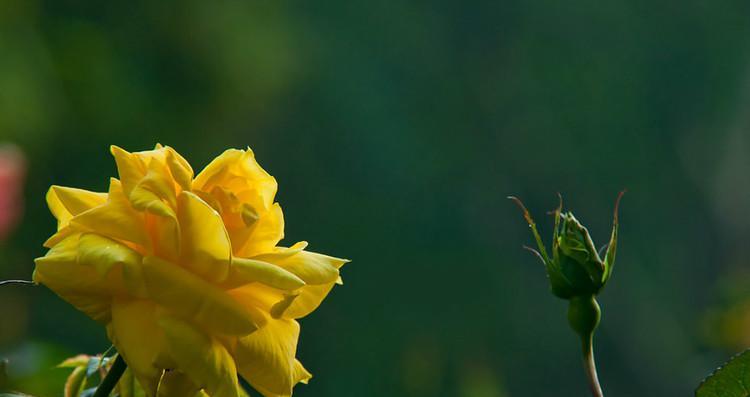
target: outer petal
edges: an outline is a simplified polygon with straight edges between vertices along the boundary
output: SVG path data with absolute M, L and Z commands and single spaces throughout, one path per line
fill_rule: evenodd
M 238 397 L 239 391 L 236 366 L 234 360 L 223 345 L 186 322 L 166 316 L 161 316 L 158 323 L 165 331 L 171 355 L 174 359 L 178 370 L 185 373 L 197 384 L 206 390 L 211 397 Z
M 299 294 L 289 307 L 283 313 L 283 317 L 298 319 L 306 316 L 316 309 L 330 292 L 336 283 L 327 283 L 329 284 L 317 285 L 310 285 L 302 288 L 299 292 Z
M 52 213 L 58 220 L 61 226 L 65 226 L 70 218 L 80 213 L 102 204 L 106 201 L 107 196 L 106 193 L 91 192 L 85 190 L 52 185 L 48 191 L 46 197 L 48 205 Z
M 295 360 L 294 377 L 296 383 L 308 384 L 309 380 L 312 378 L 312 374 L 307 371 L 298 360 Z M 288 396 L 285 394 L 278 394 L 259 386 L 256 386 L 257 390 L 266 397 L 283 397 Z
M 72 217 L 104 203 L 107 196 L 105 193 L 97 193 L 84 190 L 57 186 L 52 186 L 48 191 L 46 198 L 49 207 L 54 216 L 58 219 L 58 231 L 44 243 L 45 247 L 50 248 L 57 243 L 75 232 L 73 228 L 69 227 L 69 222 Z
M 312 285 L 333 283 L 339 278 L 339 268 L 349 261 L 347 260 L 307 251 L 298 251 L 289 256 L 286 249 L 280 248 L 274 252 L 254 256 L 253 259 L 269 262 L 277 265 L 297 275 L 307 283 Z
M 155 396 L 162 371 L 156 364 L 160 356 L 165 356 L 167 352 L 166 342 L 163 330 L 156 323 L 156 306 L 151 302 L 141 300 L 131 301 L 115 299 L 112 305 L 112 321 L 108 329 L 110 338 L 131 369 L 148 396 Z
M 211 331 L 229 335 L 245 335 L 254 331 L 257 327 L 254 323 L 249 312 L 222 290 L 174 264 L 155 257 L 145 257 L 143 261 L 143 273 L 148 294 L 157 303 L 165 307 L 174 313 L 184 318 L 191 319 L 206 329 Z
M 98 322 L 106 323 L 110 317 L 110 304 L 112 295 L 126 294 L 119 268 L 121 266 L 116 255 L 109 256 L 94 252 L 96 247 L 84 246 L 82 252 L 79 242 L 81 237 L 76 234 L 68 237 L 54 247 L 43 257 L 35 259 L 34 281 L 45 285 L 66 301 Z M 93 258 L 98 258 L 101 262 L 98 270 L 87 261 Z M 79 260 L 80 256 L 84 258 L 83 264 Z M 115 271 L 109 271 L 114 267 L 118 267 Z
M 259 282 L 283 290 L 294 290 L 305 285 L 304 281 L 294 274 L 276 265 L 264 261 L 234 257 L 232 261 L 229 281 L 234 287 L 253 282 Z
M 299 324 L 293 320 L 279 320 L 269 319 L 268 324 L 251 335 L 240 338 L 236 350 L 236 359 L 239 372 L 249 383 L 266 397 L 285 396 L 291 396 L 294 385 L 301 381 L 305 381 L 311 377 L 295 359 L 299 330 Z
M 180 263 L 198 275 L 212 282 L 222 281 L 227 278 L 231 256 L 231 244 L 221 218 L 218 213 L 196 195 L 188 192 L 182 192 L 179 197 L 179 207 L 178 216 L 181 232 L 181 258 Z
M 104 204 L 79 214 L 70 220 L 71 226 L 78 230 L 85 231 L 91 231 L 118 240 L 130 242 L 147 248 L 151 246 L 148 232 L 145 227 L 145 218 L 143 214 L 134 210 L 124 195 L 119 181 L 111 179 L 108 201 Z

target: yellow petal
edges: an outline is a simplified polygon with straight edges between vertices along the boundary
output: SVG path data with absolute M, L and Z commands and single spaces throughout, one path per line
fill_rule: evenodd
M 183 190 L 190 190 L 192 183 L 194 173 L 192 168 L 188 162 L 171 147 L 167 146 L 166 149 L 166 162 L 173 177 Z
M 164 373 L 158 387 L 157 397 L 187 397 L 194 396 L 201 389 L 190 378 L 188 375 L 183 372 L 175 370 L 169 370 Z
M 209 192 L 215 186 L 222 186 L 232 191 L 236 194 L 249 194 L 253 197 L 245 197 L 246 201 L 251 199 L 253 207 L 267 209 L 272 205 L 277 189 L 277 184 L 274 178 L 261 168 L 255 159 L 253 152 L 249 149 L 245 151 L 233 149 L 229 149 L 216 158 L 197 175 L 193 183 L 193 188 Z
M 78 230 L 95 232 L 113 239 L 131 242 L 144 247 L 150 247 L 151 243 L 145 225 L 144 214 L 134 210 L 124 195 L 119 181 L 112 178 L 107 202 L 99 206 L 79 214 L 70 220 L 70 224 Z
M 87 264 L 83 265 L 79 263 L 79 244 L 80 236 L 76 234 L 68 237 L 55 246 L 43 257 L 35 259 L 34 281 L 45 285 L 62 298 L 95 320 L 106 323 L 110 317 L 110 300 L 113 295 L 126 293 L 123 283 L 121 271 L 109 271 L 103 274 L 98 272 L 96 268 Z M 117 263 L 108 265 L 102 264 L 103 268 L 112 268 Z M 84 252 L 83 256 L 90 255 Z
M 48 191 L 46 197 L 48 205 L 52 213 L 59 221 L 61 226 L 66 225 L 68 220 L 74 216 L 80 213 L 102 204 L 106 201 L 107 196 L 106 193 L 91 192 L 85 190 L 52 185 Z
M 254 307 L 259 309 L 266 314 L 270 312 L 274 305 L 286 299 L 287 292 L 267 286 L 261 283 L 252 283 L 227 291 L 233 298 L 247 308 Z
M 158 147 L 154 150 L 130 153 L 116 146 L 112 146 L 111 151 L 115 159 L 125 194 L 132 203 L 134 208 L 162 216 L 172 217 L 178 186 L 189 186 L 189 180 L 193 174 L 189 164 L 170 147 Z
M 295 364 L 294 379 L 296 379 L 296 383 L 308 384 L 309 380 L 312 378 L 312 374 L 307 371 L 298 360 L 295 360 Z M 289 395 L 275 393 L 269 390 L 259 386 L 256 386 L 257 390 L 266 397 L 285 397 Z
M 76 232 L 74 229 L 69 227 L 69 222 L 72 217 L 80 213 L 102 204 L 106 201 L 107 194 L 103 193 L 90 192 L 85 190 L 56 186 L 52 186 L 47 193 L 46 198 L 49 208 L 58 221 L 58 231 L 43 244 L 45 247 L 50 248 L 65 238 Z
M 223 281 L 228 275 L 231 252 L 231 244 L 221 218 L 216 211 L 194 194 L 184 191 L 179 195 L 179 206 L 178 217 L 181 233 L 181 259 L 180 263 L 201 277 L 213 282 Z
M 134 208 L 140 210 L 166 217 L 174 217 L 174 211 L 173 209 L 176 205 L 176 199 L 175 184 L 168 172 L 166 165 L 153 161 L 150 164 L 146 173 L 138 182 L 131 191 L 128 196 Z
M 146 213 L 145 216 L 145 222 L 150 236 L 150 240 L 153 241 L 153 254 L 174 262 L 179 262 L 181 245 L 181 230 L 176 215 L 167 217 Z
M 112 321 L 109 328 L 110 338 L 146 392 L 149 397 L 156 394 L 158 382 L 162 375 L 162 369 L 156 366 L 157 358 L 161 355 L 167 354 L 167 346 L 163 330 L 157 325 L 156 312 L 156 306 L 151 302 L 140 300 L 132 301 L 115 299 L 112 304 Z
M 239 391 L 236 366 L 234 360 L 223 345 L 213 338 L 203 333 L 187 322 L 166 316 L 161 316 L 158 323 L 165 331 L 171 355 L 177 364 L 177 369 L 185 374 L 194 382 L 203 388 L 211 397 L 238 397 Z
M 269 319 L 268 323 L 262 328 L 250 335 L 240 338 L 236 350 L 236 362 L 240 373 L 249 383 L 266 397 L 279 396 L 291 396 L 294 385 L 303 380 L 309 379 L 307 372 L 299 369 L 295 358 L 299 333 L 299 325 L 296 321 L 283 319 L 277 320 Z
M 286 311 L 290 308 L 294 301 L 299 297 L 300 293 L 299 292 L 296 292 L 285 295 L 284 299 L 278 302 L 271 307 L 270 314 L 274 319 L 278 319 L 285 315 Z
M 114 240 L 92 233 L 85 233 L 80 236 L 78 247 L 78 263 L 82 265 L 90 266 L 95 269 L 98 274 L 103 277 L 116 265 L 120 265 L 126 267 L 135 267 L 140 266 L 142 258 L 140 254 L 126 246 Z
M 181 317 L 190 319 L 209 330 L 228 335 L 244 335 L 252 332 L 257 328 L 247 310 L 224 291 L 187 271 L 179 266 L 155 257 L 144 257 L 143 264 L 143 273 L 148 293 L 153 300 Z
M 313 285 L 325 284 L 336 281 L 339 276 L 339 268 L 349 261 L 347 260 L 307 251 L 299 251 L 292 255 L 287 255 L 282 249 L 272 253 L 257 255 L 253 259 L 269 262 L 277 265 L 293 273 L 298 276 L 308 284 Z
M 239 256 L 248 257 L 261 253 L 271 251 L 284 236 L 284 222 L 283 211 L 278 203 L 274 203 L 268 211 L 260 213 L 256 222 L 246 229 L 244 241 L 241 240 L 241 234 L 238 234 L 237 243 L 239 245 L 237 251 Z M 234 243 L 236 237 L 232 234 Z M 237 232 L 242 233 L 242 231 Z
M 309 285 L 304 287 L 299 290 L 299 294 L 289 307 L 283 313 L 283 317 L 298 319 L 306 316 L 316 309 L 330 292 L 335 284 L 335 282 L 321 285 Z
M 304 286 L 305 282 L 294 274 L 280 267 L 270 263 L 257 260 L 236 257 L 232 259 L 231 270 L 229 280 L 234 286 L 238 286 L 253 282 L 258 282 L 283 290 L 293 290 Z

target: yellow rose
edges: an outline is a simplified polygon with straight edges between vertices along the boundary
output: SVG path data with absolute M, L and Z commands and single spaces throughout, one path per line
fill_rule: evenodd
M 339 268 L 348 261 L 304 250 L 308 243 L 301 242 L 289 247 L 276 246 L 283 237 L 284 222 L 281 208 L 274 200 L 277 182 L 258 165 L 251 150 L 227 150 L 195 177 L 189 163 L 171 148 L 158 145 L 154 150 L 131 153 L 113 145 L 112 149 L 120 179 L 111 179 L 107 194 L 52 185 L 46 199 L 58 223 L 58 231 L 44 243 L 49 253 L 36 260 L 34 279 L 95 320 L 105 325 L 109 337 L 149 396 L 168 395 L 168 390 L 201 390 L 213 397 L 238 396 L 238 373 L 266 397 L 289 396 L 297 382 L 305 383 L 312 377 L 295 357 L 300 328 L 296 320 L 312 312 L 340 279 Z

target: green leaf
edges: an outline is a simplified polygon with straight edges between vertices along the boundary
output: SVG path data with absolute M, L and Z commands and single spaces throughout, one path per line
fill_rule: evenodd
M 746 350 L 730 359 L 729 361 L 717 369 L 702 382 L 697 389 L 695 393 L 696 397 L 750 397 L 750 350 Z

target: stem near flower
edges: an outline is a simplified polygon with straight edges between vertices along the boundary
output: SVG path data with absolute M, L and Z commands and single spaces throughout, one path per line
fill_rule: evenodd
M 603 393 L 599 382 L 594 358 L 593 347 L 593 335 L 600 321 L 601 315 L 601 310 L 594 296 L 591 295 L 587 296 L 579 296 L 571 298 L 569 302 L 568 316 L 568 320 L 571 327 L 580 337 L 582 344 L 582 349 L 585 373 L 588 380 L 590 389 L 593 397 L 603 397 Z
M 603 393 L 599 383 L 593 350 L 593 333 L 588 339 L 583 341 L 583 347 L 582 351 L 583 353 L 584 369 L 589 383 L 589 387 L 593 397 L 603 397 Z
M 112 366 L 105 377 L 100 384 L 95 393 L 93 397 L 108 397 L 123 374 L 127 366 L 121 355 L 118 354 L 116 359 Z

